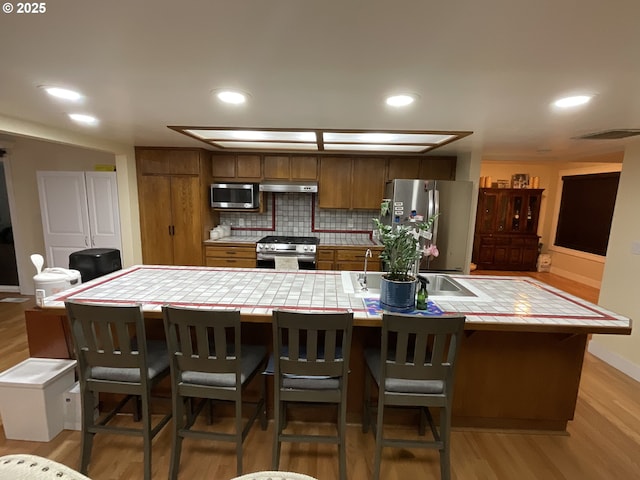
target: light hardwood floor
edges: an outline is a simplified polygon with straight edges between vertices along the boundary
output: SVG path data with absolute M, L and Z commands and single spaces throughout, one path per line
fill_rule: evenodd
M 525 480 L 552 479 L 585 480 L 623 480 L 640 479 L 640 384 L 587 353 L 585 360 L 575 418 L 568 426 L 568 435 L 491 432 L 454 429 L 452 436 L 452 478 L 460 480 L 474 479 Z M 96 480 L 123 480 L 142 478 L 141 440 L 136 438 L 97 435 L 89 475 Z M 180 478 L 192 480 L 228 480 L 235 476 L 235 455 L 232 447 L 222 443 L 185 440 Z M 390 448 L 383 451 L 382 478 L 389 480 L 439 478 L 438 452 Z M 335 446 L 300 445 L 290 446 L 284 444 L 280 469 L 303 472 L 323 480 L 337 479 L 337 454 Z M 33 305 L 31 298 L 26 304 L 0 303 L 0 371 L 5 369 L 28 357 L 26 337 L 22 310 Z M 79 457 L 80 432 L 64 431 L 49 443 L 6 440 L 0 429 L 0 455 L 15 453 L 29 453 L 47 457 L 77 469 Z M 350 425 L 348 429 L 348 473 L 351 480 L 370 479 L 374 445 L 372 434 L 362 435 L 360 425 Z M 255 424 L 245 442 L 245 472 L 270 469 L 272 425 L 264 432 Z M 170 451 L 170 429 L 167 425 L 154 442 L 154 478 L 167 479 Z M 591 301 L 597 301 L 598 290 L 546 273 L 531 273 L 534 277 Z M 129 417 L 123 417 L 122 423 L 130 422 Z M 413 435 L 413 431 L 406 430 L 402 434 Z

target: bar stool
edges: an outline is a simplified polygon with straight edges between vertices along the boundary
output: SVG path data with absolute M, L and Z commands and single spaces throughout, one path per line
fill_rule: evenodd
M 258 372 L 262 372 L 266 363 L 266 347 L 261 345 L 241 345 L 241 322 L 239 310 L 209 310 L 164 306 L 162 310 L 166 337 L 170 355 L 172 387 L 173 421 L 172 453 L 170 465 L 170 479 L 175 480 L 179 472 L 182 441 L 186 437 L 236 442 L 237 475 L 242 474 L 243 443 L 255 419 L 259 416 L 263 431 L 267 426 L 265 398 L 266 382 L 265 376 L 261 375 L 259 398 L 253 404 L 252 414 L 243 426 L 242 408 L 244 391 Z M 207 401 L 202 400 L 193 412 L 185 408 L 185 403 L 196 398 L 233 403 L 235 411 L 233 433 L 207 431 L 194 428 L 194 422 Z
M 386 446 L 413 448 L 424 447 L 438 449 L 440 453 L 441 479 L 450 479 L 450 424 L 456 360 L 465 321 L 465 316 L 430 317 L 384 313 L 382 323 L 381 349 L 368 349 L 364 352 L 369 374 L 365 374 L 363 433 L 372 425 L 376 440 L 373 479 L 379 480 L 382 448 Z M 426 424 L 428 420 L 434 440 L 409 440 L 384 437 L 383 432 L 385 406 L 419 407 L 420 412 L 419 433 L 424 436 Z M 376 381 L 378 388 L 377 420 L 372 424 L 371 379 Z M 440 408 L 440 423 L 437 429 L 430 412 L 429 407 Z
M 339 480 L 346 480 L 346 408 L 348 375 L 353 317 L 352 312 L 348 311 L 340 313 L 306 313 L 278 310 L 273 311 L 273 351 L 274 391 L 274 440 L 272 460 L 273 471 L 279 468 L 281 442 L 336 443 L 339 449 Z M 298 435 L 284 432 L 286 421 L 287 405 L 296 403 L 334 404 L 338 406 L 337 427 L 337 435 Z
M 151 444 L 154 437 L 171 418 L 171 414 L 166 414 L 153 428 L 150 409 L 151 389 L 169 374 L 169 361 L 165 342 L 147 341 L 141 305 L 112 305 L 80 303 L 69 301 L 65 303 L 71 327 L 71 332 L 78 364 L 81 402 L 82 406 L 81 473 L 87 474 L 92 449 L 93 439 L 96 433 L 106 433 L 142 436 L 144 455 L 144 480 L 151 480 L 152 451 Z M 130 400 L 136 401 L 140 401 L 142 428 L 119 427 L 108 424 Z M 98 420 L 94 420 L 94 406 L 99 392 L 125 395 L 114 409 Z

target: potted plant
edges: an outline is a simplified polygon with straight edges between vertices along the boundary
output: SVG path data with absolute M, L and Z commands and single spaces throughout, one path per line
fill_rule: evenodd
M 373 220 L 378 233 L 378 238 L 384 248 L 380 255 L 381 260 L 387 273 L 382 276 L 380 298 L 380 306 L 384 309 L 397 312 L 412 311 L 415 305 L 416 279 L 417 265 L 427 248 L 429 255 L 437 255 L 436 246 L 430 243 L 432 226 L 438 214 L 432 216 L 426 221 L 417 221 L 409 224 L 395 225 L 388 225 L 375 218 Z

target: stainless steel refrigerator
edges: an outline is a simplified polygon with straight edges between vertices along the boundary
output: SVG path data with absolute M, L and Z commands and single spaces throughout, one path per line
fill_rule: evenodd
M 432 228 L 432 236 L 430 243 L 436 244 L 440 256 L 432 258 L 423 257 L 420 266 L 420 271 L 468 272 L 467 250 L 471 218 L 472 192 L 473 183 L 469 181 L 395 179 L 386 183 L 384 203 L 389 208 L 381 208 L 380 221 L 389 225 L 409 224 L 421 220 L 427 220 L 433 214 L 440 213 Z M 421 239 L 421 243 L 429 243 L 429 240 Z

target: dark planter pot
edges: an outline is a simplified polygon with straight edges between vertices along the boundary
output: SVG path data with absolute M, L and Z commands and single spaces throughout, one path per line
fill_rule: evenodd
M 396 281 L 388 280 L 383 276 L 381 280 L 380 293 L 380 307 L 385 310 L 392 312 L 410 312 L 415 310 L 416 280 L 410 281 Z

